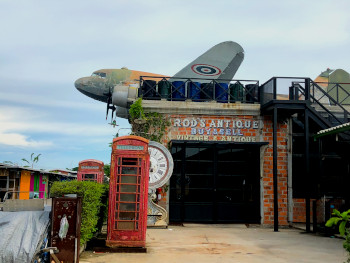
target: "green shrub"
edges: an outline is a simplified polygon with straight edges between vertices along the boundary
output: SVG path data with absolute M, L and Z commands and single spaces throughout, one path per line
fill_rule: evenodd
M 108 185 L 103 184 L 99 184 L 95 182 L 83 181 L 65 181 L 63 182 L 54 182 L 51 188 L 51 197 L 60 197 L 66 194 L 77 194 L 77 196 L 82 197 L 82 203 L 81 226 L 81 236 L 80 243 L 83 244 L 92 238 L 94 234 L 98 229 L 98 222 L 103 223 L 103 220 L 99 220 L 100 214 L 104 214 L 107 207 L 106 203 L 108 194 Z
M 348 227 L 347 227 L 350 221 L 350 209 L 341 213 L 336 209 L 334 209 L 332 214 L 333 216 L 326 222 L 326 226 L 329 227 L 339 226 L 339 232 L 341 236 L 345 237 L 345 242 L 344 240 L 343 246 L 344 248 L 347 252 L 348 257 L 347 262 L 350 263 L 350 231 Z

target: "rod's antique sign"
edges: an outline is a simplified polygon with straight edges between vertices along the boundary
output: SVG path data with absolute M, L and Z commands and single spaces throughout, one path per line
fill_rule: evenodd
M 186 134 L 178 134 L 176 137 L 177 140 L 184 140 L 225 141 L 248 142 L 255 142 L 257 133 L 256 131 L 259 127 L 259 122 L 255 120 L 247 119 L 223 119 L 187 118 L 182 119 L 180 118 L 175 118 L 173 121 L 173 128 L 185 128 Z

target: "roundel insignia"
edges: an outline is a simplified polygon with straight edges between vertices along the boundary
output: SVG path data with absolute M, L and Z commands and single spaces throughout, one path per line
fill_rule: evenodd
M 191 68 L 193 72 L 194 72 L 197 74 L 207 76 L 215 76 L 221 74 L 221 70 L 217 67 L 211 65 L 203 64 L 193 64 Z

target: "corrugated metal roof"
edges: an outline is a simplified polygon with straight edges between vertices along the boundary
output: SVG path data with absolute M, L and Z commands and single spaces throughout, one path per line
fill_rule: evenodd
M 0 170 L 1 168 L 8 169 L 12 169 L 25 170 L 33 172 L 37 172 L 45 174 L 58 175 L 59 175 L 67 177 L 72 177 L 76 178 L 77 177 L 76 172 L 72 171 L 72 173 L 67 175 L 62 173 L 54 173 L 46 170 L 40 169 L 36 169 L 28 167 L 23 167 L 21 166 L 8 164 L 0 163 Z M 69 172 L 71 172 L 70 170 Z
M 318 138 L 324 136 L 332 134 L 334 134 L 342 132 L 349 130 L 350 130 L 350 122 L 347 123 L 333 127 L 319 131 L 315 136 L 314 134 L 314 138 Z

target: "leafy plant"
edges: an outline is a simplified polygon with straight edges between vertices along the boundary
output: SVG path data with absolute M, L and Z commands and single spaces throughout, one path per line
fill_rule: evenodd
M 350 214 L 350 209 L 341 213 L 336 209 L 334 209 L 332 215 L 335 215 L 329 219 L 326 223 L 326 226 L 329 227 L 337 226 L 339 223 L 339 232 L 341 236 L 345 237 L 345 240 L 343 244 L 344 249 L 348 252 L 348 257 L 347 262 L 350 262 L 350 232 L 348 228 L 347 227 L 348 222 L 350 221 L 350 217 L 349 212 Z
M 138 119 L 138 118 L 142 119 L 146 119 L 146 118 L 143 107 L 142 106 L 142 99 L 140 98 L 134 102 L 130 107 L 129 112 L 132 121 L 133 120 Z
M 131 106 L 129 111 L 131 119 L 132 127 L 133 134 L 143 137 L 150 140 L 158 142 L 162 142 L 162 139 L 167 129 L 171 124 L 169 120 L 165 115 L 155 112 L 149 112 L 145 113 L 142 104 L 142 99 L 140 98 L 134 102 Z
M 36 164 L 39 160 L 39 156 L 40 158 L 41 154 L 38 154 L 38 155 L 34 157 L 34 153 L 32 153 L 30 157 L 30 161 L 26 160 L 28 159 L 22 158 L 21 160 L 29 164 L 29 165 L 23 166 L 25 167 L 29 167 L 31 166 L 32 169 L 33 167 L 35 162 Z
M 83 181 L 67 181 L 63 182 L 53 182 L 51 189 L 51 197 L 59 197 L 65 194 L 76 194 L 82 198 L 81 228 L 81 236 L 80 243 L 83 244 L 91 239 L 96 231 L 103 225 L 99 226 L 98 223 L 103 223 L 103 217 L 101 221 L 101 217 L 105 214 L 107 207 L 108 185 L 100 184 L 95 182 Z

